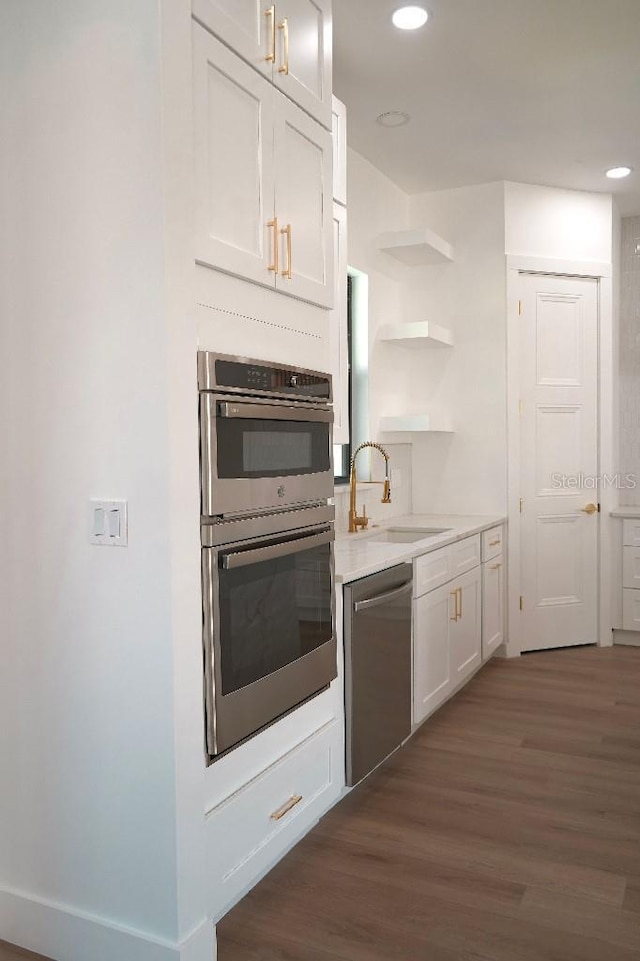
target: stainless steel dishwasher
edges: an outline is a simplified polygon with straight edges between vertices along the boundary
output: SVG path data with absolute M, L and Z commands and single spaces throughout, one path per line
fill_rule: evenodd
M 345 641 L 346 770 L 348 786 L 356 784 L 376 767 L 409 736 L 411 729 L 411 646 L 412 564 L 402 564 L 346 585 L 344 589 Z

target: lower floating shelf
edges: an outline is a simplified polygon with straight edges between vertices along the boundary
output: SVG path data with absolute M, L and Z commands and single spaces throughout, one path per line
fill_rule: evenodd
M 434 419 L 430 414 L 416 414 L 412 415 L 406 415 L 385 417 L 380 418 L 379 427 L 380 432 L 425 432 L 454 433 L 453 428 L 439 419 Z

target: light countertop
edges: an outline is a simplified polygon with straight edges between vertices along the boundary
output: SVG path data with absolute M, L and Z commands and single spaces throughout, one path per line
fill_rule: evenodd
M 393 518 L 387 523 L 354 533 L 340 533 L 336 535 L 335 548 L 335 560 L 336 582 L 346 583 L 377 572 L 397 564 L 410 561 L 415 557 L 432 551 L 506 522 L 506 517 L 495 515 L 459 515 L 411 514 Z M 408 530 L 426 528 L 448 528 L 440 534 L 426 535 L 424 539 L 410 543 L 394 543 L 376 542 L 375 537 L 389 528 Z

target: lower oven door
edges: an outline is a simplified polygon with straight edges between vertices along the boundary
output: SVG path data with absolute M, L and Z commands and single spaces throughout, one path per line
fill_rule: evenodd
M 224 547 L 204 547 L 202 553 L 206 724 L 208 754 L 212 758 L 246 738 L 328 685 L 337 676 L 333 594 L 333 526 L 324 525 L 275 537 L 271 536 Z

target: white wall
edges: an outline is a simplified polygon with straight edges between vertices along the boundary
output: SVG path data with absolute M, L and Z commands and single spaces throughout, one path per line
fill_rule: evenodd
M 598 194 L 532 185 L 507 182 L 504 186 L 505 192 L 505 248 L 506 254 L 573 261 L 611 262 L 612 204 L 610 194 Z
M 392 413 L 396 404 L 409 403 L 410 386 L 404 362 L 408 361 L 408 355 L 398 361 L 394 349 L 376 339 L 380 325 L 402 319 L 402 308 L 407 268 L 378 249 L 376 242 L 379 235 L 389 231 L 405 229 L 409 224 L 409 199 L 403 191 L 354 150 L 349 149 L 347 154 L 348 238 L 348 265 L 366 274 L 368 278 L 369 327 L 369 439 L 380 442 L 388 452 L 395 482 L 392 486 L 392 504 L 381 505 L 381 487 L 360 488 L 358 492 L 358 511 L 364 506 L 374 522 L 409 512 L 411 508 L 410 472 L 411 468 L 411 451 L 407 443 L 393 443 L 394 438 L 378 434 L 379 417 Z M 358 457 L 357 467 L 360 478 L 379 480 L 384 477 L 384 459 L 375 453 L 370 456 L 364 450 Z M 336 528 L 342 530 L 347 526 L 348 492 L 337 487 L 336 506 Z
M 428 320 L 453 330 L 454 349 L 413 351 L 411 364 L 412 408 L 417 412 L 425 411 L 453 426 L 454 433 L 413 435 L 413 506 L 415 512 L 462 513 L 506 513 L 506 324 L 503 183 L 496 183 L 414 196 L 411 200 L 411 222 L 413 227 L 427 226 L 454 245 L 454 263 L 410 269 L 405 310 L 407 320 Z
M 163 298 L 164 273 L 159 9 L 156 1 L 59 0 L 54 5 L 28 0 L 4 0 L 0 30 L 11 112 L 3 140 L 10 186 L 3 223 L 11 244 L 1 312 L 5 392 L 10 391 L 9 444 L 3 447 L 2 628 L 3 667 L 0 673 L 1 785 L 0 796 L 0 937 L 25 941 L 11 906 L 10 892 L 172 942 L 178 935 L 176 883 L 176 804 L 170 546 L 170 458 L 166 335 Z M 93 497 L 128 499 L 130 516 L 128 549 L 95 548 L 88 544 L 88 500 Z M 42 943 L 34 925 L 27 946 L 82 961 L 78 945 Z

